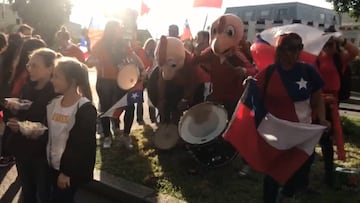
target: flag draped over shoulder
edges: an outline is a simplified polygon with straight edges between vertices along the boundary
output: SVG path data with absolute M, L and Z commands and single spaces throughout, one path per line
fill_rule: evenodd
M 222 6 L 222 2 L 224 1 L 220 0 L 194 0 L 193 7 L 206 7 L 221 8 Z
M 259 95 L 259 91 L 255 80 L 249 79 L 248 83 L 243 95 L 238 104 L 232 119 L 223 135 L 224 139 L 228 141 L 237 149 L 239 153 L 254 169 L 269 175 L 279 182 L 284 184 L 292 176 L 314 151 L 315 146 L 318 142 L 325 128 L 324 126 L 295 122 L 291 122 L 277 118 L 265 110 L 264 104 Z
M 118 110 L 122 107 L 123 107 L 137 103 L 142 103 L 143 101 L 143 90 L 141 89 L 133 89 L 128 92 L 118 101 L 107 111 L 99 117 L 119 117 L 119 112 Z M 120 112 L 122 112 L 121 110 Z
M 329 40 L 331 36 L 339 36 L 341 33 L 336 33 L 326 34 L 322 31 L 316 28 L 309 26 L 301 24 L 292 24 L 288 25 L 285 25 L 273 27 L 265 30 L 260 33 L 257 40 L 251 47 L 251 51 L 255 62 L 259 69 L 264 69 L 268 66 L 274 63 L 275 57 L 275 49 L 277 37 L 283 34 L 290 33 L 297 33 L 301 37 L 304 48 L 300 54 L 300 59 L 298 60 L 311 64 L 315 64 L 317 57 L 325 44 Z

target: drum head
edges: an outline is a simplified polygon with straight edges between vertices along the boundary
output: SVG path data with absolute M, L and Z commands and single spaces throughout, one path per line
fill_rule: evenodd
M 120 68 L 119 69 L 117 79 L 117 83 L 120 88 L 124 90 L 128 90 L 134 87 L 138 81 L 140 73 L 136 65 L 134 64 L 128 64 L 124 66 L 123 66 Z
M 191 144 L 203 144 L 208 142 L 212 140 L 218 136 L 223 132 L 227 125 L 228 120 L 227 119 L 227 113 L 225 109 L 219 105 L 215 105 L 209 102 L 205 102 L 194 106 L 187 111 L 181 119 L 179 126 L 179 133 L 181 138 L 185 141 Z
M 179 139 L 179 135 L 178 133 L 177 126 L 172 124 L 168 124 L 170 125 L 163 125 L 159 126 L 159 127 L 155 133 L 154 139 L 154 143 L 157 148 L 163 150 L 168 150 L 174 147 L 177 143 Z

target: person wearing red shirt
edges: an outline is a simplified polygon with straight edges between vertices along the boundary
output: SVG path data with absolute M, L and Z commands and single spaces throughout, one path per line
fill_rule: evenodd
M 76 45 L 71 42 L 70 38 L 70 34 L 67 30 L 66 27 L 63 27 L 57 32 L 56 37 L 60 44 L 59 51 L 62 55 L 75 58 L 81 62 L 84 63 L 85 61 L 84 55 L 80 48 Z
M 331 37 L 328 42 L 324 45 L 323 49 L 319 55 L 317 61 L 317 68 L 319 73 L 324 81 L 323 92 L 327 95 L 331 95 L 336 100 L 331 102 L 327 102 L 326 107 L 326 115 L 328 120 L 332 121 L 332 116 L 331 105 L 335 104 L 336 106 L 339 102 L 339 92 L 341 85 L 341 80 L 338 69 L 339 67 L 341 73 L 344 73 L 348 65 L 355 57 L 359 55 L 359 49 L 355 45 L 348 41 L 344 38 L 340 37 Z M 334 182 L 334 162 L 333 164 L 334 156 L 333 141 L 334 131 L 332 130 L 323 134 L 320 143 L 324 159 L 325 173 L 324 181 L 328 186 L 332 187 Z M 332 27 L 331 27 L 324 31 L 329 32 L 335 32 L 336 30 Z

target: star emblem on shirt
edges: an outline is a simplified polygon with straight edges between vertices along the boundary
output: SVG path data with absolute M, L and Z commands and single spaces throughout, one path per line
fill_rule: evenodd
M 299 85 L 299 90 L 301 90 L 303 88 L 307 89 L 307 84 L 308 82 L 302 78 L 301 77 L 300 81 L 295 82 Z
M 134 101 L 135 100 L 139 97 L 138 93 L 132 93 L 131 97 Z

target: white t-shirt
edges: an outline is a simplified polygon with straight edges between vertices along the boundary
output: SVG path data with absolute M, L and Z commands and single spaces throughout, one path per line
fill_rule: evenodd
M 85 103 L 84 98 L 79 99 L 76 103 L 71 106 L 67 107 L 61 107 L 62 96 L 61 98 L 56 99 L 52 102 L 55 102 L 54 107 L 52 112 L 48 112 L 48 118 L 49 138 L 47 148 L 47 154 L 49 163 L 54 169 L 59 170 L 60 168 L 60 163 L 62 155 L 65 149 L 69 134 L 69 132 L 74 125 L 75 115 L 79 107 L 79 103 Z

